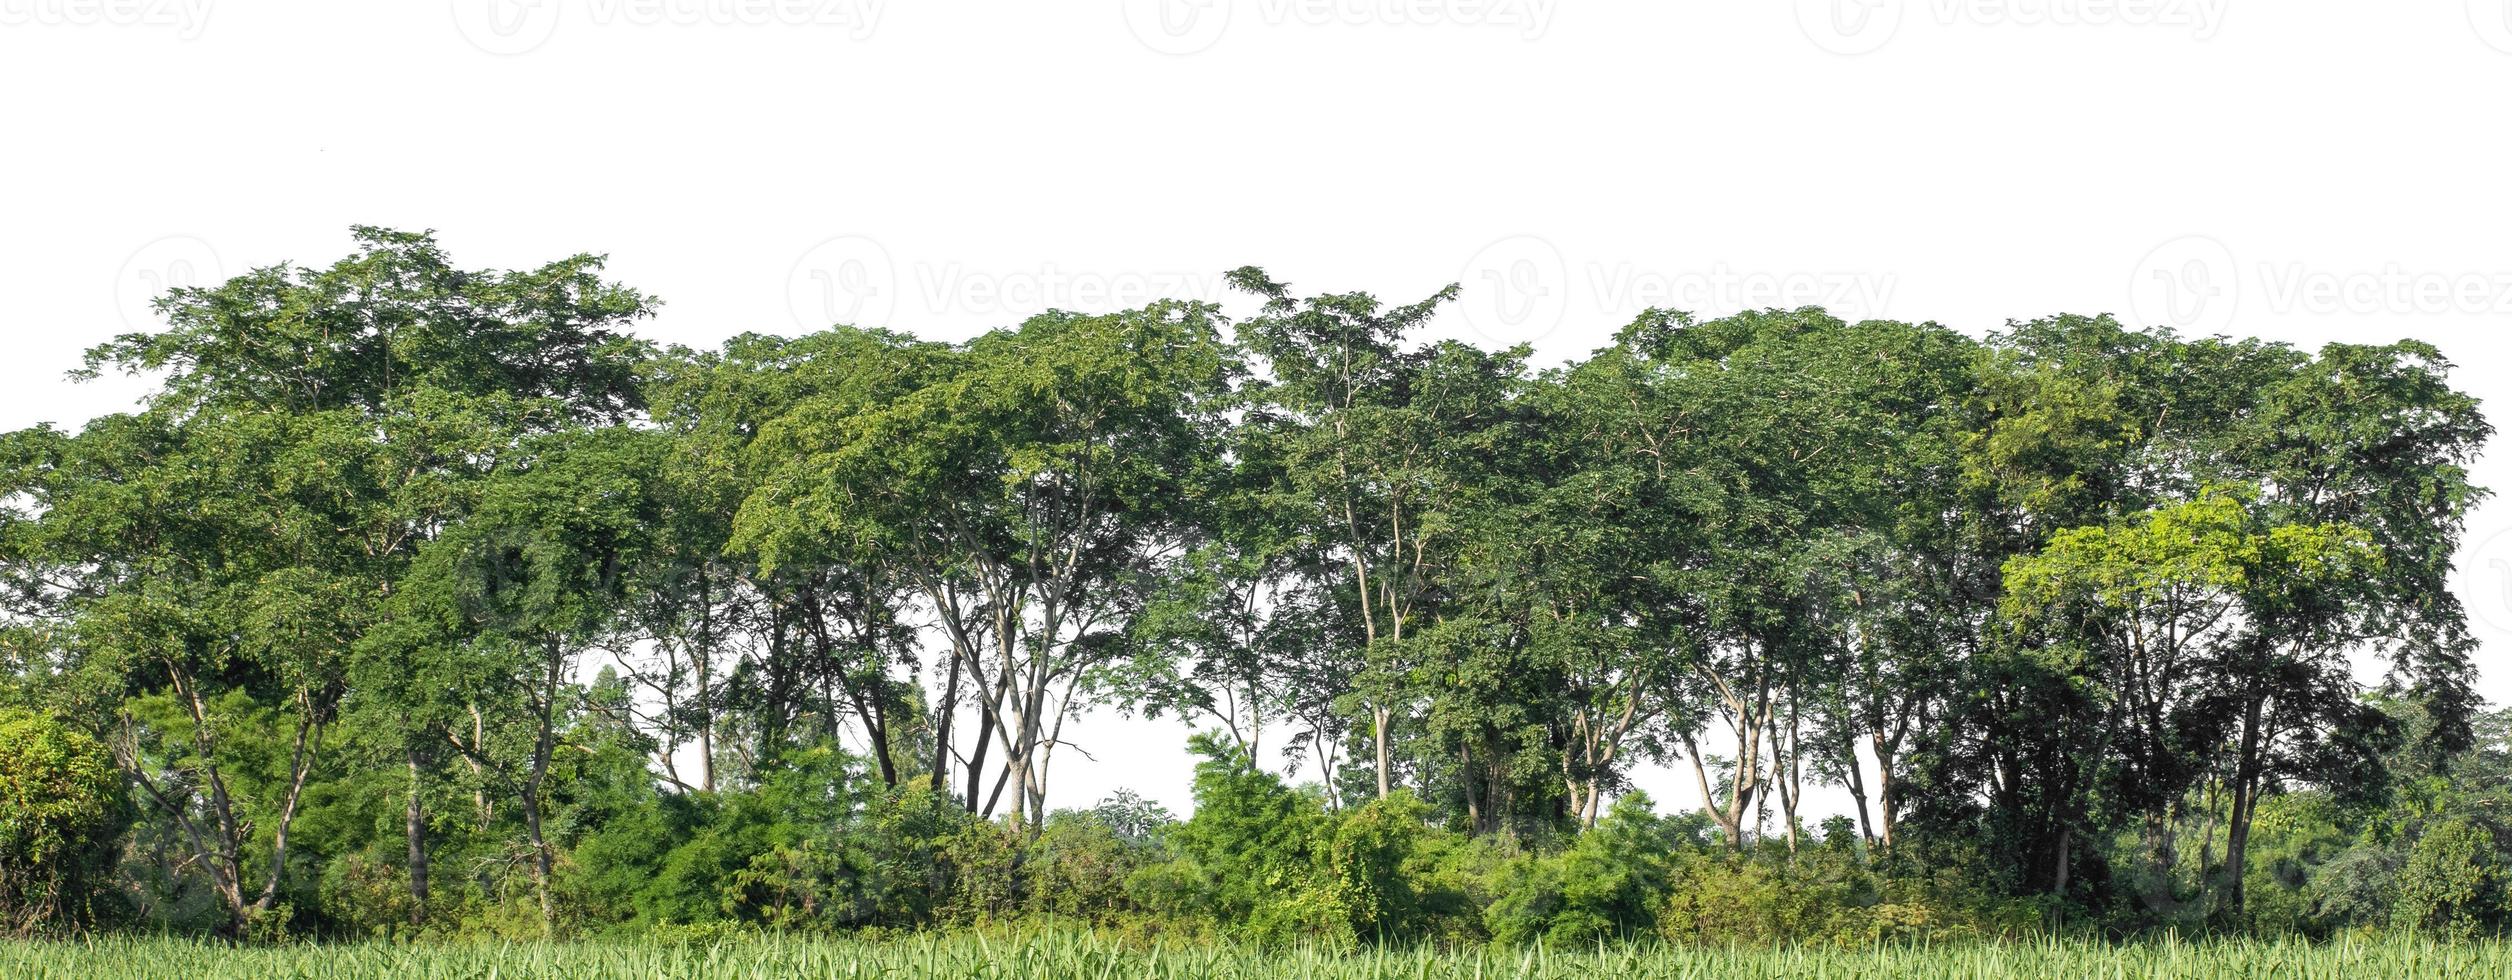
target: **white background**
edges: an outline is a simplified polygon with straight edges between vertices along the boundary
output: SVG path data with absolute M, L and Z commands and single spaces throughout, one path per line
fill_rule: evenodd
M 149 324 L 152 292 L 285 260 L 324 264 L 344 253 L 350 223 L 435 229 L 460 264 L 515 268 L 586 250 L 608 253 L 615 276 L 667 301 L 649 337 L 706 346 L 740 331 L 794 332 L 844 317 L 955 340 L 1050 306 L 1086 310 L 1133 305 L 1156 293 L 1219 299 L 1218 272 L 1257 263 L 1306 291 L 1366 289 L 1406 302 L 1457 280 L 1469 290 L 1442 334 L 1533 345 L 1543 361 L 1581 355 L 1650 304 L 1710 313 L 1819 302 L 1846 316 L 1933 320 L 1973 333 L 2064 310 L 2293 342 L 2432 340 L 2462 366 L 2457 383 L 2500 405 L 2512 390 L 2512 266 L 2505 93 L 2512 90 L 2512 0 L 2021 0 L 1701 0 L 1613 3 L 1596 0 L 948 0 L 409 0 L 0 0 L 0 427 L 76 422 L 127 405 L 137 384 L 63 380 L 85 346 Z M 1053 804 L 1084 805 L 1122 784 L 1178 806 L 1187 799 L 1182 727 L 1093 718 L 1076 737 L 1096 762 L 1058 755 Z M 2458 582 L 2485 640 L 2486 694 L 2512 697 L 2512 506 L 2480 510 Z M 2512 487 L 2506 449 L 2479 465 L 2481 483 Z M 1694 797 L 1660 770 L 1642 780 L 1664 802 Z

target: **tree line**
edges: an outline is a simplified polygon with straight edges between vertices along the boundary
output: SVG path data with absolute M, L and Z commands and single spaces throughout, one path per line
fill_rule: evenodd
M 1109 908 L 1197 907 L 1214 923 L 1259 919 L 1288 862 L 1317 870 L 1324 919 L 1365 938 L 1472 894 L 1484 937 L 1567 915 L 1583 875 L 1623 882 L 1588 923 L 1608 932 L 1709 900 L 1665 863 L 1684 846 L 1729 862 L 1844 862 L 1886 881 L 1959 871 L 1962 895 L 2108 921 L 2253 927 L 2261 884 L 2295 892 L 2341 856 L 2390 903 L 2413 875 L 2499 865 L 2512 830 L 2471 817 L 2503 735 L 2472 691 L 2474 643 L 2447 582 L 2469 509 L 2485 496 L 2466 471 L 2492 427 L 2423 342 L 2296 347 L 2057 315 L 1974 338 L 1944 327 L 1772 309 L 1709 320 L 1650 309 L 1585 358 L 1539 368 L 1529 350 L 1419 339 L 1458 287 L 1399 305 L 1362 293 L 1304 294 L 1252 267 L 1229 273 L 1253 314 L 1179 300 L 1101 316 L 1052 311 L 956 344 L 843 325 L 796 337 L 744 334 L 706 351 L 650 344 L 630 332 L 657 305 L 583 254 L 522 272 L 458 269 L 428 234 L 359 227 L 350 257 L 168 292 L 163 328 L 91 349 L 79 374 L 133 373 L 156 387 L 134 411 L 0 436 L 1 700 L 22 770 L 66 775 L 12 787 L 0 899 L 18 926 L 135 920 L 247 933 L 464 915 L 552 931 L 628 920 L 862 924 L 831 893 L 915 896 L 891 923 L 929 924 L 939 908 L 1027 908 L 1007 895 L 1104 895 Z M 1200 731 L 1196 818 L 1179 823 L 1128 797 L 1081 814 L 1050 811 L 1051 776 L 1087 753 L 1067 725 L 1093 710 L 1181 718 Z M 1673 765 L 1704 801 L 1693 815 L 1650 815 L 1627 781 L 1639 762 Z M 2482 877 L 2487 896 L 2416 913 L 2439 922 L 2500 922 L 2500 877 Z M 1491 873 L 1425 885 L 1421 839 Z M 2264 812 L 2279 849 L 2319 816 L 2318 856 L 2257 855 Z M 2409 858 L 2449 817 L 2448 846 L 2493 858 Z M 1807 798 L 1829 788 L 1852 806 L 1823 828 Z

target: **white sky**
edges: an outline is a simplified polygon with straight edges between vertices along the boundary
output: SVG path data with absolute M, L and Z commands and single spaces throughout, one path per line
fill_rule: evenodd
M 1816 301 L 1846 315 L 1937 321 L 1977 334 L 2009 320 L 2070 310 L 2293 342 L 2431 340 L 2463 366 L 2457 383 L 2496 403 L 2512 392 L 2512 184 L 2504 178 L 2512 2 L 2263 0 L 1695 0 L 1679 3 L 1578 0 L 954 0 L 471 0 L 376 3 L 219 0 L 0 0 L 0 305 L 10 349 L 0 361 L 0 427 L 80 420 L 127 404 L 133 385 L 63 381 L 85 346 L 150 323 L 144 299 L 164 284 L 342 255 L 352 222 L 435 229 L 461 264 L 513 268 L 580 251 L 608 252 L 615 276 L 668 301 L 649 337 L 706 346 L 739 331 L 794 332 L 845 316 L 954 340 L 1045 308 L 1111 309 L 1158 294 L 1216 297 L 1219 271 L 1254 262 L 1305 290 L 1367 289 L 1406 302 L 1455 280 L 1470 291 L 1440 334 L 1535 345 L 1545 360 L 1583 354 L 1649 304 L 1713 313 Z M 1052 802 L 1080 806 L 1124 785 L 1178 806 L 1187 799 L 1183 728 L 1093 718 L 1075 736 L 1099 761 L 1059 757 Z M 2485 692 L 2500 701 L 2512 686 L 2512 508 L 2498 502 L 2476 515 L 2460 583 L 2487 644 Z M 1642 780 L 1662 801 L 1691 800 L 1670 773 Z M 2478 467 L 2482 483 L 2512 487 L 2501 450 Z

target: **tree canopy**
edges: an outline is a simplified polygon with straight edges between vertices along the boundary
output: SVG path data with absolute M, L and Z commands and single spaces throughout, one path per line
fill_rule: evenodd
M 1900 882 L 1955 875 L 1976 895 L 2139 924 L 2315 929 L 2376 918 L 2457 930 L 2506 921 L 2452 870 L 2512 857 L 2512 828 L 2466 797 L 2472 773 L 2501 773 L 2502 721 L 2474 697 L 2474 642 L 2446 582 L 2479 489 L 2467 470 L 2492 428 L 2429 344 L 2291 346 L 2060 315 L 1972 336 L 1933 323 L 1847 322 L 1813 307 L 1717 317 L 1639 310 L 1608 346 L 1562 363 L 1421 336 L 1460 287 L 1397 306 L 1360 292 L 1306 295 L 1252 267 L 1228 274 L 1253 311 L 1175 300 L 1105 315 L 1049 311 L 957 344 L 841 324 L 795 337 L 743 334 L 707 351 L 646 344 L 629 331 L 656 306 L 584 254 L 525 271 L 464 271 L 428 235 L 359 227 L 349 258 L 175 290 L 158 304 L 167 327 L 98 345 L 76 374 L 128 371 L 157 386 L 132 412 L 0 435 L 0 722 L 20 763 L 0 768 L 0 924 L 95 912 L 235 934 L 442 927 L 445 918 L 534 934 L 721 918 L 782 926 L 916 925 L 1016 908 L 1088 917 L 1155 908 L 1279 936 L 1466 935 L 1582 942 L 1646 929 L 1710 936 L 1720 889 L 1755 889 L 1753 855 L 1857 877 L 1870 909 Z M 1053 775 L 1088 758 L 1067 725 L 1086 711 L 1181 718 L 1195 728 L 1197 813 L 1182 824 L 1129 796 L 1083 812 L 1052 808 Z M 1644 762 L 1683 773 L 1698 810 L 1659 815 L 1631 784 Z

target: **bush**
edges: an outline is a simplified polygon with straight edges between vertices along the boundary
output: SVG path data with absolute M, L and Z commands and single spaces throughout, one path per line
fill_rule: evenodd
M 79 928 L 109 917 L 111 876 L 120 840 L 131 819 L 123 778 L 105 747 L 91 737 L 22 709 L 0 709 L 0 931 L 23 936 L 44 928 Z
M 1678 849 L 1690 841 L 1683 823 L 1656 815 L 1646 794 L 1635 792 L 1615 801 L 1607 816 L 1593 829 L 1578 836 L 1569 849 L 1545 858 L 1522 858 L 1512 870 L 1517 884 L 1494 901 L 1484 916 L 1493 939 L 1506 943 L 1525 943 L 1539 939 L 1560 946 L 1585 945 L 1645 933 L 1656 923 L 1659 905 L 1671 881 Z
M 659 920 L 692 921 L 688 907 L 713 905 L 711 886 L 700 885 L 701 897 L 688 895 L 687 862 L 682 858 L 682 877 L 666 877 L 663 869 L 700 830 L 716 819 L 720 807 L 714 794 L 657 795 L 642 806 L 624 810 L 587 835 L 570 853 L 562 869 L 561 883 L 570 903 L 588 922 L 623 925 L 636 932 Z M 677 888 L 685 894 L 668 895 Z
M 1128 839 L 1094 812 L 1063 811 L 1052 815 L 1036 840 L 1029 844 L 1025 864 L 1030 910 L 1105 926 L 1134 909 L 1126 887 L 1135 874 L 1161 857 L 1158 846 L 1147 841 Z
M 1348 928 L 1354 936 L 1388 938 L 1411 935 L 1420 925 L 1425 911 L 1415 880 L 1422 870 L 1416 863 L 1416 848 L 1426 829 L 1427 806 L 1409 791 L 1401 791 L 1370 802 L 1335 821 L 1320 855 L 1327 891 L 1348 917 Z
M 2506 910 L 2506 890 L 2499 843 L 2491 831 L 2466 818 L 2454 817 L 2429 827 L 2412 848 L 2398 876 L 2393 918 L 2399 927 L 2459 939 L 2499 930 Z
M 1894 877 L 1869 864 L 1849 833 L 1826 833 L 1822 844 L 1792 853 L 1772 841 L 1745 853 L 1686 852 L 1677 863 L 1658 920 L 1658 935 L 1673 943 L 1714 947 L 1807 945 L 1849 948 L 1885 944 L 1931 944 L 2017 936 L 2038 931 L 2047 911 L 2034 899 L 1995 899 L 1993 890 L 1952 870 L 1928 878 Z
M 353 852 L 336 857 L 324 866 L 318 894 L 322 909 L 334 928 L 360 937 L 389 938 L 406 935 L 414 906 L 405 869 L 364 852 Z
M 1804 856 L 1813 867 L 1793 867 L 1785 856 L 1736 856 L 1698 857 L 1686 863 L 1659 920 L 1659 932 L 1670 941 L 1687 944 L 1765 946 L 1811 942 L 1830 943 L 1866 930 L 1852 910 L 1880 902 L 1865 875 Z
M 1289 789 L 1279 778 L 1259 769 L 1236 750 L 1207 735 L 1197 735 L 1189 746 L 1205 759 L 1197 765 L 1194 784 L 1197 812 L 1171 834 L 1171 843 L 1192 868 L 1183 888 L 1172 889 L 1191 906 L 1175 911 L 1203 913 L 1223 923 L 1256 922 L 1260 906 L 1272 906 L 1264 921 L 1301 923 L 1289 932 L 1305 932 L 1330 915 L 1322 910 L 1334 900 L 1324 894 L 1310 895 L 1315 851 L 1328 820 L 1318 799 Z
M 2312 884 L 2326 875 L 2329 864 L 2348 849 L 2349 837 L 2339 826 L 2340 813 L 2328 795 L 2320 792 L 2295 792 L 2264 797 L 2253 820 L 2245 876 L 2243 922 L 2234 924 L 2265 935 L 2325 935 L 2333 924 L 2316 907 Z

